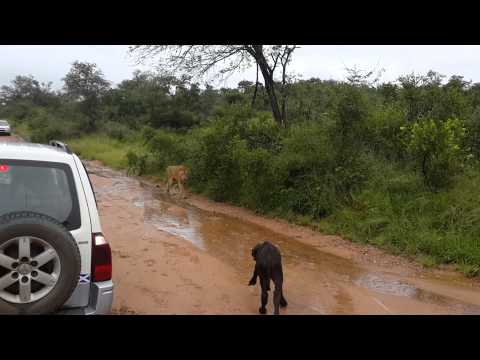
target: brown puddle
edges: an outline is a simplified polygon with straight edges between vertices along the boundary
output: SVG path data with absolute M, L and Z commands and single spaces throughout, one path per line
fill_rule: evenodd
M 480 301 L 472 302 L 447 295 L 427 290 L 400 278 L 395 278 L 390 274 L 357 265 L 350 260 L 324 252 L 314 246 L 280 234 L 255 224 L 221 214 L 216 214 L 202 210 L 172 198 L 153 186 L 104 167 L 92 164 L 87 164 L 90 173 L 113 180 L 113 185 L 108 187 L 95 186 L 95 191 L 99 196 L 107 195 L 111 198 L 126 199 L 130 205 L 143 209 L 143 220 L 157 229 L 188 241 L 197 247 L 234 268 L 246 286 L 252 270 L 253 264 L 250 253 L 251 248 L 258 243 L 268 240 L 280 247 L 283 256 L 286 296 L 291 306 L 296 308 L 298 313 L 339 314 L 364 313 L 459 313 L 480 314 Z M 443 286 L 459 287 L 447 283 Z

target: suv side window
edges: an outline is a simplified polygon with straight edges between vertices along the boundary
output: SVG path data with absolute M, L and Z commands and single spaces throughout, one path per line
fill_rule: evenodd
M 69 166 L 61 163 L 15 160 L 6 160 L 0 159 L 0 215 L 12 212 L 23 211 L 31 211 L 41 213 L 52 217 L 61 223 L 70 231 L 79 228 L 81 224 L 80 212 L 76 190 L 72 172 Z

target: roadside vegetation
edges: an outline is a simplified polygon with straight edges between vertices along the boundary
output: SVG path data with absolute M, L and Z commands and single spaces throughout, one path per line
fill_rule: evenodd
M 373 244 L 393 252 L 417 258 L 423 265 L 453 264 L 467 276 L 477 276 L 480 270 L 480 84 L 471 84 L 458 75 L 447 79 L 432 70 L 425 75 L 409 74 L 392 83 L 381 83 L 371 80 L 371 74 L 351 69 L 346 81 L 311 79 L 290 81 L 282 85 L 282 93 L 287 101 L 281 122 L 273 115 L 269 95 L 263 85 L 243 80 L 235 89 L 202 87 L 187 77 L 176 77 L 137 71 L 133 76 L 113 88 L 94 64 L 75 63 L 65 78 L 65 88 L 54 92 L 49 84 L 41 84 L 30 76 L 18 76 L 10 85 L 2 87 L 0 117 L 12 120 L 15 131 L 35 142 L 45 143 L 52 139 L 64 140 L 85 159 L 97 159 L 117 169 L 128 169 L 132 174 L 161 176 L 168 165 L 185 163 L 191 170 L 188 188 L 212 199 L 246 207 L 260 213 L 279 217 L 329 233 L 341 235 L 356 242 Z

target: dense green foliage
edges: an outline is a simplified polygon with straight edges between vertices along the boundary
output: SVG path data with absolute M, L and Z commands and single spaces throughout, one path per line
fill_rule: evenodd
M 350 76 L 350 82 L 323 81 L 317 79 L 301 80 L 288 84 L 287 127 L 280 127 L 273 119 L 264 87 L 260 86 L 253 106 L 254 84 L 243 80 L 236 89 L 203 88 L 186 78 L 180 79 L 138 72 L 114 88 L 106 88 L 100 72 L 93 72 L 101 88 L 86 108 L 87 94 L 57 92 L 29 77 L 18 77 L 12 85 L 3 87 L 1 117 L 9 118 L 34 141 L 45 142 L 53 138 L 66 139 L 82 157 L 99 159 L 118 168 L 128 168 L 131 174 L 162 174 L 167 165 L 184 163 L 191 169 L 188 187 L 213 199 L 245 206 L 263 213 L 279 216 L 329 232 L 341 234 L 355 241 L 366 242 L 422 258 L 425 264 L 454 263 L 468 275 L 476 275 L 480 268 L 480 195 L 476 190 L 480 184 L 480 84 L 466 83 L 461 76 L 453 76 L 447 81 L 439 74 L 432 71 L 425 76 L 411 75 L 401 77 L 398 82 L 373 85 Z M 76 89 L 75 83 L 70 83 L 65 89 Z M 88 75 L 92 71 L 81 67 Z M 95 111 L 85 111 L 94 105 Z
M 461 121 L 457 119 L 451 119 L 441 122 L 430 119 L 415 122 L 407 127 L 400 128 L 407 131 L 406 138 L 406 149 L 421 171 L 426 185 L 432 189 L 436 189 L 444 187 L 448 185 L 453 175 L 457 173 L 462 169 L 466 159 L 470 158 L 472 154 L 467 154 L 467 149 L 463 148 L 462 144 L 465 138 L 466 130 Z

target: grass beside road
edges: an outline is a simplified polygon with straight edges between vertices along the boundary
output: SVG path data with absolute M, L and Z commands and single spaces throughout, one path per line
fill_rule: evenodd
M 73 139 L 54 139 L 63 141 L 78 155 L 82 158 L 88 160 L 98 160 L 107 166 L 111 167 L 118 170 L 127 168 L 127 160 L 126 155 L 129 150 L 141 150 L 142 146 L 138 139 L 133 138 L 129 141 L 121 141 L 114 139 L 102 134 L 85 136 Z M 16 135 L 30 142 L 30 132 L 27 123 L 20 123 L 12 120 L 13 130 Z
M 381 169 L 356 197 L 355 205 L 339 207 L 328 217 L 320 221 L 318 229 L 323 232 L 340 235 L 355 242 L 367 243 L 387 250 L 392 253 L 410 256 L 427 268 L 449 263 L 466 276 L 473 277 L 480 273 L 480 197 L 478 190 L 480 183 L 480 172 L 476 169 L 472 169 L 459 176 L 454 186 L 440 193 L 431 193 L 420 186 L 421 182 L 414 174 L 407 176 L 382 164 Z
M 20 124 L 16 122 L 11 121 L 12 129 L 14 133 L 18 137 L 23 138 L 21 139 L 29 140 L 29 136 L 28 125 L 24 123 L 22 124 Z
M 133 151 L 141 149 L 141 145 L 140 142 L 134 140 L 130 142 L 122 142 L 103 135 L 96 135 L 94 136 L 86 136 L 81 138 L 69 140 L 67 143 L 76 154 L 82 158 L 88 160 L 98 160 L 107 166 L 117 169 L 127 169 L 127 160 L 126 156 L 127 152 L 131 150 Z

